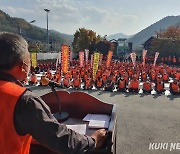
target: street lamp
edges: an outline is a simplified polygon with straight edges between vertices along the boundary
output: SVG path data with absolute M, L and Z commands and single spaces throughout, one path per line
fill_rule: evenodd
M 33 20 L 28 23 L 33 23 L 37 21 L 35 20 Z
M 48 25 L 48 14 L 50 10 L 49 9 L 45 9 L 43 10 L 47 12 L 47 39 L 48 51 L 49 53 L 49 38 Z

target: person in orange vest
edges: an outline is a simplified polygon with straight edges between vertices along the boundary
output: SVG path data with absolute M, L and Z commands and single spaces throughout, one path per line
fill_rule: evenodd
M 117 90 L 117 91 L 122 92 L 126 92 L 126 91 L 127 87 L 126 89 L 127 83 L 123 76 L 122 75 L 118 81 Z
M 146 81 L 147 77 L 147 74 L 144 70 L 141 75 L 141 81 Z
M 109 91 L 113 92 L 114 88 L 114 84 L 115 84 L 114 80 L 112 80 L 112 76 L 110 76 L 106 81 L 104 85 L 104 87 L 105 91 Z
M 155 85 L 155 89 L 158 94 L 161 94 L 165 91 L 164 86 L 164 82 L 160 79 L 158 80 L 157 81 Z
M 172 83 L 171 82 L 169 87 L 171 94 L 176 95 L 180 94 L 180 88 L 178 84 L 177 79 L 174 79 Z
M 164 72 L 163 75 L 162 79 L 163 77 L 163 82 L 167 83 L 169 81 L 169 77 L 168 73 Z
M 85 82 L 84 89 L 87 90 L 91 90 L 93 86 L 92 83 L 92 79 L 89 77 L 88 77 Z
M 70 79 L 68 75 L 66 74 L 63 79 L 62 84 L 62 88 L 69 88 L 71 86 L 70 81 Z
M 95 87 L 99 90 L 104 87 L 104 83 L 100 75 L 96 80 L 95 83 Z
M 33 72 L 30 77 L 29 81 L 29 85 L 36 85 L 37 83 L 37 77 L 35 73 L 36 72 Z
M 76 89 L 80 89 L 81 84 L 81 80 L 78 75 L 76 75 L 73 80 L 73 87 Z
M 132 76 L 134 77 L 130 80 L 129 87 L 128 88 L 129 92 L 134 92 L 138 93 L 139 91 L 139 81 L 136 76 Z
M 48 69 L 45 75 L 46 77 L 47 78 L 51 80 L 52 78 L 52 74 L 50 70 L 51 69 Z
M 0 154 L 29 154 L 32 137 L 40 143 L 58 153 L 91 153 L 94 149 L 102 146 L 106 141 L 106 133 L 105 129 L 101 129 L 93 132 L 91 136 L 82 135 L 72 130 L 67 128 L 67 126 L 58 122 L 51 112 L 49 108 L 45 102 L 38 96 L 34 93 L 24 87 L 20 82 L 27 77 L 30 70 L 31 63 L 30 60 L 30 55 L 28 51 L 28 44 L 22 36 L 15 34 L 4 32 L 0 34 L 0 101 L 1 99 L 0 108 Z
M 152 85 L 150 81 L 148 80 L 146 80 L 143 84 L 143 89 L 142 87 L 143 93 L 151 93 L 152 89 Z

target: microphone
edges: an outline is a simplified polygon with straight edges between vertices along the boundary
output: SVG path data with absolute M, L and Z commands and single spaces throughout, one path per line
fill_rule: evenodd
M 48 85 L 51 87 L 60 87 L 60 84 L 56 83 L 58 82 L 51 81 L 47 78 L 44 76 L 42 76 L 41 82 L 43 86 L 47 86 Z
M 41 83 L 44 87 L 45 86 L 49 85 L 57 100 L 59 111 L 53 114 L 56 119 L 61 122 L 62 122 L 68 119 L 69 115 L 70 114 L 61 110 L 61 104 L 60 99 L 55 89 L 55 87 L 60 87 L 60 84 L 57 83 L 49 80 L 49 79 L 44 76 L 43 75 L 41 79 Z

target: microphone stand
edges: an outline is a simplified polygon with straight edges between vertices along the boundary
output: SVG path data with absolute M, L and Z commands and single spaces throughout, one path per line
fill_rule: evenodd
M 61 103 L 59 98 L 55 89 L 55 85 L 53 84 L 50 86 L 52 91 L 55 95 L 57 99 L 59 110 L 60 111 L 53 114 L 56 119 L 61 122 L 66 121 L 69 117 L 69 113 L 61 111 Z

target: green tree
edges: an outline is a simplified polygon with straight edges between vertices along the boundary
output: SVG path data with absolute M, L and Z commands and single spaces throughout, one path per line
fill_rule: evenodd
M 90 49 L 90 51 L 94 50 L 94 48 L 95 44 L 101 40 L 101 36 L 100 35 L 96 36 L 96 33 L 94 31 L 85 29 L 86 28 L 78 28 L 80 29 L 76 31 L 74 35 L 74 39 L 72 44 L 73 48 L 73 50 L 75 53 L 79 53 L 78 52 L 87 48 L 88 49 Z

